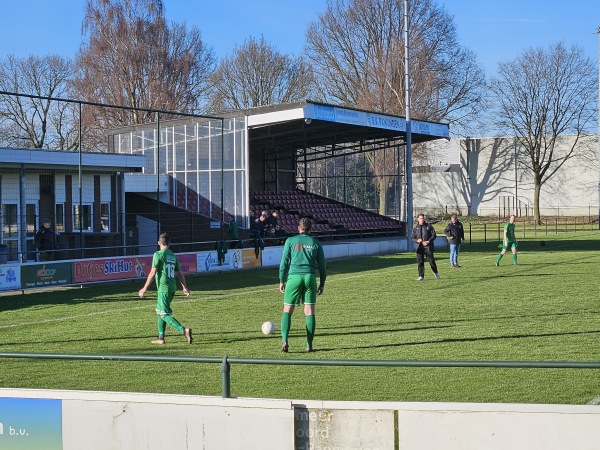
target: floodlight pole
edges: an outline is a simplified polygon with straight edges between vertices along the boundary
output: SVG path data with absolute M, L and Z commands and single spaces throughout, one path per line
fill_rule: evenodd
M 599 105 L 598 112 L 598 162 L 600 166 L 600 27 L 599 25 L 596 30 L 596 34 L 598 34 L 598 78 L 599 82 L 598 87 L 598 107 Z M 598 178 L 599 176 L 598 191 L 599 208 L 598 212 L 599 216 L 598 221 L 598 227 L 600 230 L 600 168 L 599 166 L 599 171 Z
M 413 222 L 413 200 L 412 177 L 412 147 L 410 101 L 411 96 L 409 62 L 409 30 L 408 7 L 408 0 L 404 0 L 404 47 L 405 89 L 406 125 L 406 169 L 406 213 L 407 235 L 409 239 L 412 234 Z

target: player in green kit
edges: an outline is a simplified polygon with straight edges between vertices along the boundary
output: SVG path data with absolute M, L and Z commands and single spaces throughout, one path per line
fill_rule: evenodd
M 139 296 L 142 298 L 155 277 L 157 286 L 157 300 L 156 309 L 158 329 L 158 338 L 151 343 L 161 345 L 165 343 L 165 330 L 167 324 L 184 335 L 188 343 L 192 344 L 192 329 L 183 327 L 172 315 L 171 303 L 176 290 L 176 276 L 182 285 L 184 295 L 189 297 L 190 293 L 187 287 L 184 275 L 180 268 L 177 256 L 169 249 L 170 241 L 170 236 L 166 233 L 161 233 L 158 243 L 160 250 L 154 253 L 152 263 L 152 267 L 145 284 L 143 288 L 139 290 Z
M 510 216 L 509 221 L 504 226 L 504 236 L 502 244 L 502 249 L 497 258 L 495 264 L 497 266 L 499 266 L 500 261 L 503 256 L 509 248 L 512 250 L 513 265 L 517 267 L 517 241 L 515 231 L 515 216 L 514 214 Z
M 281 320 L 282 340 L 282 352 L 288 352 L 288 338 L 291 325 L 291 317 L 296 306 L 304 304 L 307 340 L 306 345 L 306 351 L 313 352 L 313 342 L 316 326 L 315 314 L 316 296 L 323 294 L 326 277 L 326 263 L 323 248 L 320 242 L 309 234 L 312 226 L 311 220 L 303 217 L 299 222 L 298 229 L 299 235 L 288 238 L 285 243 L 279 270 L 280 284 L 279 289 L 284 295 L 284 306 Z M 317 267 L 319 271 L 319 284 L 317 287 L 316 274 Z

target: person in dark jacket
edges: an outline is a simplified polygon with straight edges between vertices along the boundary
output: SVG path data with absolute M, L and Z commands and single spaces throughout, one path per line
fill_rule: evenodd
M 461 267 L 458 263 L 458 257 L 460 249 L 461 244 L 464 239 L 464 229 L 462 223 L 458 219 L 456 214 L 452 214 L 450 223 L 445 228 L 444 232 L 448 238 L 450 249 L 450 267 L 457 268 Z
M 56 241 L 56 236 L 53 229 L 51 227 L 52 223 L 50 219 L 44 218 L 42 221 L 42 228 L 35 234 L 34 242 L 40 256 L 40 261 L 52 261 L 55 259 Z
M 230 249 L 240 248 L 239 233 L 239 227 L 237 221 L 233 217 L 229 223 L 228 228 L 226 232 L 226 236 L 230 241 Z
M 416 256 L 418 267 L 418 277 L 417 281 L 423 281 L 424 277 L 424 259 L 426 256 L 436 279 L 440 279 L 440 278 L 434 256 L 434 242 L 436 237 L 436 233 L 433 227 L 425 221 L 424 214 L 418 214 L 418 224 L 413 230 L 412 235 L 412 239 L 416 244 Z

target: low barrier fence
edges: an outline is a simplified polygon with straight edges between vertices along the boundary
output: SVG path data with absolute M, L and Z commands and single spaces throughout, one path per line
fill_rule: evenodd
M 541 225 L 532 222 L 515 220 L 515 231 L 518 239 L 531 238 L 566 232 L 574 232 L 595 231 L 600 229 L 598 221 L 588 221 L 586 217 L 557 220 L 551 222 L 547 221 Z M 474 241 L 481 241 L 486 242 L 494 240 L 502 241 L 504 234 L 504 225 L 506 221 L 494 223 L 467 223 L 463 224 L 465 232 L 465 240 L 471 243 Z
M 52 359 L 90 361 L 135 361 L 158 362 L 195 363 L 209 363 L 221 365 L 221 382 L 222 398 L 231 398 L 231 364 L 323 366 L 382 367 L 462 368 L 530 368 L 569 369 L 600 369 L 600 362 L 520 361 L 476 361 L 412 360 L 327 360 L 283 359 L 224 357 L 193 357 L 169 356 L 117 355 L 70 354 L 0 352 L 0 358 Z

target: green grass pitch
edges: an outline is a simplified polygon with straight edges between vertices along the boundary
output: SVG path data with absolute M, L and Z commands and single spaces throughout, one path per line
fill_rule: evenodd
M 449 269 L 447 249 L 436 252 L 441 279 L 436 281 L 427 263 L 425 281 L 418 283 L 414 253 L 328 261 L 328 279 L 324 295 L 318 297 L 316 353 L 304 353 L 304 315 L 299 307 L 293 315 L 289 354 L 280 353 L 279 325 L 282 307 L 277 268 L 187 277 L 192 296 L 185 298 L 179 289 L 173 304 L 176 319 L 194 329 L 195 343 L 187 346 L 184 338 L 169 328 L 164 347 L 149 344 L 156 335 L 155 291 L 151 289 L 142 300 L 136 295 L 143 281 L 118 283 L 22 294 L 0 295 L 0 352 L 193 356 L 290 359 L 549 361 L 600 361 L 600 298 L 598 294 L 600 259 L 600 234 L 597 230 L 544 236 L 544 247 L 539 239 L 520 239 L 518 267 L 513 268 L 510 254 L 505 255 L 499 268 L 494 266 L 498 242 L 463 244 L 459 260 L 463 268 Z M 587 404 L 597 402 L 600 397 L 599 369 L 424 368 L 339 367 L 233 364 L 231 368 L 231 395 L 241 397 L 352 400 L 494 402 Z M 220 364 L 117 361 L 74 361 L 1 358 L 0 385 L 6 387 L 98 390 L 221 395 Z M 279 328 L 273 336 L 261 334 L 261 323 L 271 319 Z

